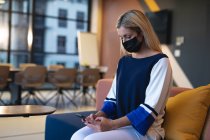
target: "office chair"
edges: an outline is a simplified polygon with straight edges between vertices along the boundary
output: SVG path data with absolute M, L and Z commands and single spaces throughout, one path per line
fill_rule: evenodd
M 55 97 L 56 99 L 56 107 L 58 107 L 58 104 L 60 100 L 62 101 L 63 105 L 64 106 L 65 106 L 65 102 L 66 100 L 71 102 L 76 108 L 77 106 L 76 104 L 70 95 L 71 94 L 67 91 L 74 89 L 72 90 L 75 91 L 74 87 L 75 83 L 75 81 L 77 74 L 77 70 L 75 69 L 67 68 L 63 68 L 56 71 L 54 73 L 50 73 L 48 76 L 48 82 L 52 84 L 56 87 L 56 91 L 55 95 L 54 95 L 48 99 L 46 103 L 48 103 L 54 99 Z
M 32 63 L 21 63 L 19 66 L 20 70 L 22 71 L 26 69 L 27 67 L 31 67 L 38 66 L 36 64 Z
M 38 90 L 45 82 L 45 78 L 46 78 L 47 71 L 46 67 L 37 65 L 38 66 L 30 66 L 26 68 L 23 71 L 16 73 L 15 78 L 15 82 L 21 86 L 21 88 L 27 90 L 27 93 L 22 97 L 22 101 L 26 100 L 26 103 L 24 104 L 29 104 L 30 99 L 32 98 L 34 103 L 37 104 L 39 103 L 44 104 L 43 100 L 41 99 L 44 98 Z M 37 91 L 39 94 L 39 96 L 37 95 Z M 41 97 L 38 97 L 40 96 L 42 97 L 40 98 Z M 36 93 L 35 91 L 36 89 Z
M 63 68 L 65 67 L 62 65 L 49 65 L 48 67 L 48 71 L 56 71 Z
M 82 98 L 84 104 L 87 105 L 88 101 L 88 97 L 89 95 L 90 99 L 94 101 L 95 103 L 95 99 L 89 92 L 91 88 L 95 91 L 93 92 L 95 92 L 97 82 L 100 78 L 100 73 L 99 69 L 95 68 L 87 68 L 80 72 L 80 73 L 78 77 L 78 82 L 81 88 Z
M 3 101 L 2 97 L 3 95 L 3 93 L 5 89 L 8 84 L 9 73 L 10 71 L 9 72 L 10 67 L 8 66 L 0 66 L 0 104 L 5 105 L 7 104 Z

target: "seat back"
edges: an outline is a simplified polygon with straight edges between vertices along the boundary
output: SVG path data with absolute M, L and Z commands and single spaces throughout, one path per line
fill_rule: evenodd
M 57 71 L 53 73 L 49 74 L 48 81 L 49 82 L 53 84 L 58 87 L 66 88 L 70 88 L 72 85 L 73 83 L 74 85 L 77 73 L 77 70 L 72 68 L 73 69 L 69 68 L 64 68 L 60 69 Z
M 1 89 L 5 87 L 7 84 L 9 75 L 9 71 L 10 67 L 8 66 L 0 66 L 0 87 Z
M 96 84 L 100 78 L 100 73 L 99 69 L 95 68 L 91 68 L 89 69 L 85 69 L 80 73 L 80 77 L 79 81 L 80 85 L 86 87 L 91 86 L 95 87 L 96 85 Z
M 11 69 L 13 69 L 13 65 L 10 63 L 0 63 L 0 66 L 7 66 Z
M 38 66 L 31 66 L 26 68 L 23 72 L 23 78 L 21 84 L 22 82 L 22 86 L 27 87 L 36 87 L 40 86 L 45 83 L 45 79 L 46 77 L 47 71 L 46 67 L 37 65 Z
M 97 82 L 96 91 L 96 110 L 100 110 L 102 107 L 104 100 L 106 97 L 111 87 L 112 83 L 112 80 L 114 79 L 101 79 Z
M 32 63 L 21 63 L 19 66 L 20 70 L 23 71 L 28 67 L 32 67 L 37 66 L 36 64 Z
M 59 69 L 63 69 L 65 67 L 62 65 L 49 65 L 48 68 L 49 71 L 58 71 Z

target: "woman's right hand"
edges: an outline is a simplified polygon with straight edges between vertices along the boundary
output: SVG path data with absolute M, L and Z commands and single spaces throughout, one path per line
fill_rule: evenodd
M 96 114 L 90 114 L 90 115 L 86 117 L 84 122 L 87 123 L 94 124 L 95 118 L 98 117 Z

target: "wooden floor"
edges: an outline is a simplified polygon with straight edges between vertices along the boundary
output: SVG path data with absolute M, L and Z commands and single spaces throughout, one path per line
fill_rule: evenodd
M 0 118 L 0 140 L 44 140 L 45 124 L 46 115 L 42 115 L 44 116 L 34 116 L 26 118 L 22 117 L 16 117 Z M 90 104 L 85 106 L 80 103 L 80 101 L 77 101 L 78 106 L 77 108 L 75 107 L 71 104 L 65 105 L 67 106 L 62 106 L 62 104 L 60 104 L 55 113 L 60 113 L 73 112 L 89 110 L 94 110 L 95 108 L 95 104 L 93 103 Z M 51 104 L 48 105 L 52 106 L 53 105 L 53 101 Z

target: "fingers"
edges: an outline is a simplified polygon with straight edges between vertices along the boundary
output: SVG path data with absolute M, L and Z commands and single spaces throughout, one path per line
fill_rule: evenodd
M 95 119 L 97 116 L 95 114 L 91 114 L 85 118 L 85 122 L 92 123 L 94 123 Z
M 94 121 L 97 116 L 94 114 L 90 114 L 90 116 Z
M 97 117 L 96 116 L 95 121 L 102 121 L 104 117 Z
M 98 132 L 101 132 L 100 125 L 95 124 L 85 123 L 86 127 L 87 125 L 88 127 L 93 129 Z

